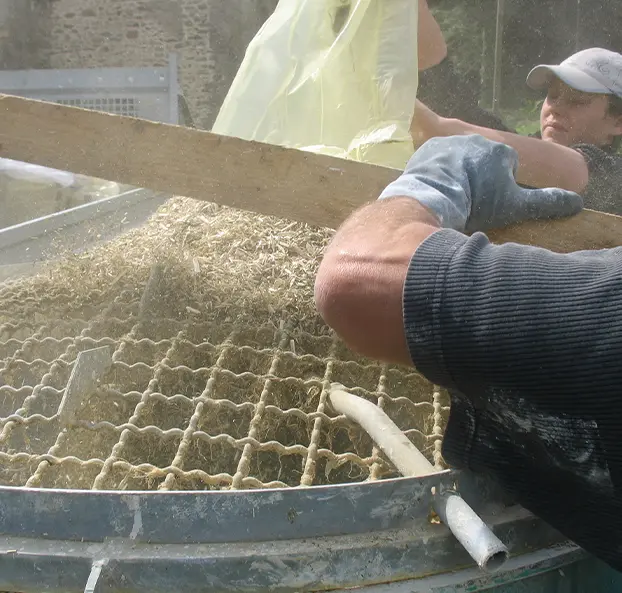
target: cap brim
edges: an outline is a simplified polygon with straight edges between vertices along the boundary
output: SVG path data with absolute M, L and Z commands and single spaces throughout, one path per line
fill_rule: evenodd
M 571 66 L 565 65 L 539 65 L 532 69 L 527 78 L 527 85 L 534 90 L 541 90 L 547 88 L 554 76 L 558 78 L 567 85 L 576 90 L 583 92 L 589 93 L 612 94 L 612 90 L 600 83 L 594 78 Z

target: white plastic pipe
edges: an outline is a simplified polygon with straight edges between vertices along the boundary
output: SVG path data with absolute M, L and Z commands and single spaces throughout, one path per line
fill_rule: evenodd
M 358 423 L 370 436 L 389 458 L 402 475 L 409 477 L 421 477 L 437 473 L 434 467 L 387 415 L 384 411 L 370 401 L 348 393 L 342 385 L 333 382 L 330 394 L 331 403 L 337 412 Z M 508 549 L 481 519 L 457 493 L 451 492 L 436 493 L 434 507 L 436 512 L 480 568 L 492 572 L 499 570 L 508 558 Z
M 346 416 L 360 425 L 384 452 L 402 475 L 410 477 L 420 477 L 438 473 L 436 469 L 408 438 L 387 415 L 384 411 L 375 404 L 358 396 L 348 393 L 342 385 L 333 383 L 330 395 L 331 403 L 337 412 Z

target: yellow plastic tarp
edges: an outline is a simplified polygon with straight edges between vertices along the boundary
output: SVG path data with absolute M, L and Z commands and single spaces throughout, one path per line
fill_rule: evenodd
M 275 11 L 251 42 L 213 128 L 216 133 L 399 168 L 403 167 L 414 150 L 409 130 L 414 109 L 418 80 L 417 39 L 418 0 L 280 0 Z

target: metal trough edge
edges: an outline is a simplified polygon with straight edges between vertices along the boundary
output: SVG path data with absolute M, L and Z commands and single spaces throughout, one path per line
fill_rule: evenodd
M 77 225 L 84 222 L 115 211 L 132 206 L 150 199 L 155 199 L 163 197 L 150 190 L 140 188 L 131 190 L 115 196 L 109 197 L 28 221 L 0 230 L 0 250 L 17 245 L 21 243 L 64 228 Z

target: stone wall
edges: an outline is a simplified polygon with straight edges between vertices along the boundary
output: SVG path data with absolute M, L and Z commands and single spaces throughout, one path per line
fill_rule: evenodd
M 46 68 L 48 64 L 48 57 L 46 51 L 48 38 L 47 29 L 51 12 L 51 6 L 48 1 L 34 0 L 0 0 L 0 68 L 6 70 L 40 68 Z
M 198 127 L 210 128 L 242 59 L 247 45 L 277 4 L 277 0 L 0 0 L 6 14 L 0 27 L 0 61 L 3 68 L 71 68 L 128 66 L 137 67 L 166 65 L 169 53 L 176 52 L 179 56 L 181 89 L 188 103 L 193 120 Z

